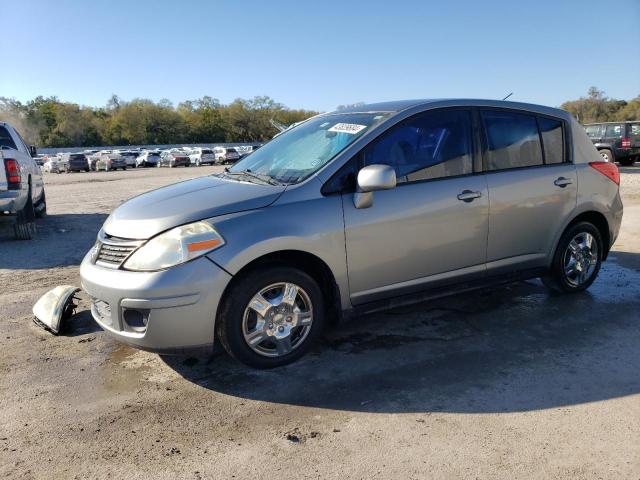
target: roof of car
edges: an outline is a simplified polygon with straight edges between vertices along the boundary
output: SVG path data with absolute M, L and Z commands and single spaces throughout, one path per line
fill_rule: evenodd
M 397 113 L 415 107 L 434 105 L 436 104 L 443 107 L 450 106 L 483 106 L 509 108 L 542 112 L 546 112 L 557 115 L 561 111 L 565 117 L 568 113 L 566 111 L 551 107 L 534 104 L 488 99 L 452 98 L 446 99 L 420 99 L 391 101 L 367 104 L 355 105 L 328 113 L 336 114 L 349 113 L 384 112 Z
M 596 122 L 583 124 L 586 126 L 594 125 L 611 124 L 615 124 L 632 123 L 636 123 L 640 122 L 640 120 L 629 120 L 625 121 L 620 121 L 600 122 Z

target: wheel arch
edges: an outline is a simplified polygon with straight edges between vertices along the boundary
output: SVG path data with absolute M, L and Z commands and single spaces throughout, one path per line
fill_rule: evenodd
M 229 293 L 238 281 L 251 271 L 274 266 L 286 266 L 298 269 L 308 274 L 317 282 L 325 298 L 325 307 L 328 321 L 338 322 L 342 313 L 341 304 L 341 295 L 340 288 L 330 267 L 319 257 L 311 253 L 300 250 L 279 250 L 263 255 L 252 260 L 241 268 L 233 277 L 223 292 L 216 316 L 216 320 L 223 304 Z
M 602 261 L 606 260 L 611 246 L 610 244 L 611 236 L 609 224 L 604 214 L 594 210 L 590 210 L 581 213 L 571 220 L 563 231 L 580 222 L 586 221 L 594 225 L 600 233 L 603 243 L 603 252 Z

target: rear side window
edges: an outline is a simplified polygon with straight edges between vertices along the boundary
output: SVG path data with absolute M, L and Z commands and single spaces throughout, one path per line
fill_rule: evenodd
M 513 112 L 493 111 L 482 111 L 482 117 L 486 135 L 487 149 L 485 161 L 485 170 L 497 170 L 542 165 L 543 163 L 542 150 L 535 116 Z
M 592 138 L 596 138 L 601 136 L 601 132 L 602 126 L 600 125 L 589 125 L 584 127 L 588 137 Z
M 623 126 L 619 124 L 608 124 L 610 125 L 606 125 L 605 136 L 605 137 L 614 138 L 619 138 L 623 136 Z
M 636 124 L 630 124 L 630 135 L 640 135 L 640 123 Z
M 543 143 L 545 164 L 554 164 L 563 163 L 565 158 L 564 149 L 563 127 L 561 121 L 538 116 L 538 122 Z
M 366 147 L 364 151 L 364 165 L 387 164 L 394 168 L 399 183 L 448 177 L 473 173 L 472 148 L 472 129 L 471 112 L 466 110 L 445 110 L 428 112 L 414 117 L 391 129 Z
M 0 127 L 0 147 L 4 146 L 12 149 L 17 150 L 17 147 L 13 139 L 6 128 L 1 126 Z

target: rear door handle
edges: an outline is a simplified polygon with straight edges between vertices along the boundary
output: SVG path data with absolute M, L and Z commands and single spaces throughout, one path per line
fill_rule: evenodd
M 468 203 L 473 201 L 474 199 L 479 198 L 482 196 L 481 192 L 477 191 L 464 190 L 459 194 L 457 196 L 458 200 L 463 201 Z
M 560 177 L 554 181 L 554 185 L 563 188 L 573 183 L 572 180 L 564 177 Z

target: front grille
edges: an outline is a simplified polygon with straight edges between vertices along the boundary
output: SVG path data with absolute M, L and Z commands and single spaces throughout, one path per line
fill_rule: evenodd
M 97 246 L 96 264 L 112 268 L 119 268 L 129 255 L 141 245 L 142 241 L 129 240 L 105 235 L 100 235 Z

